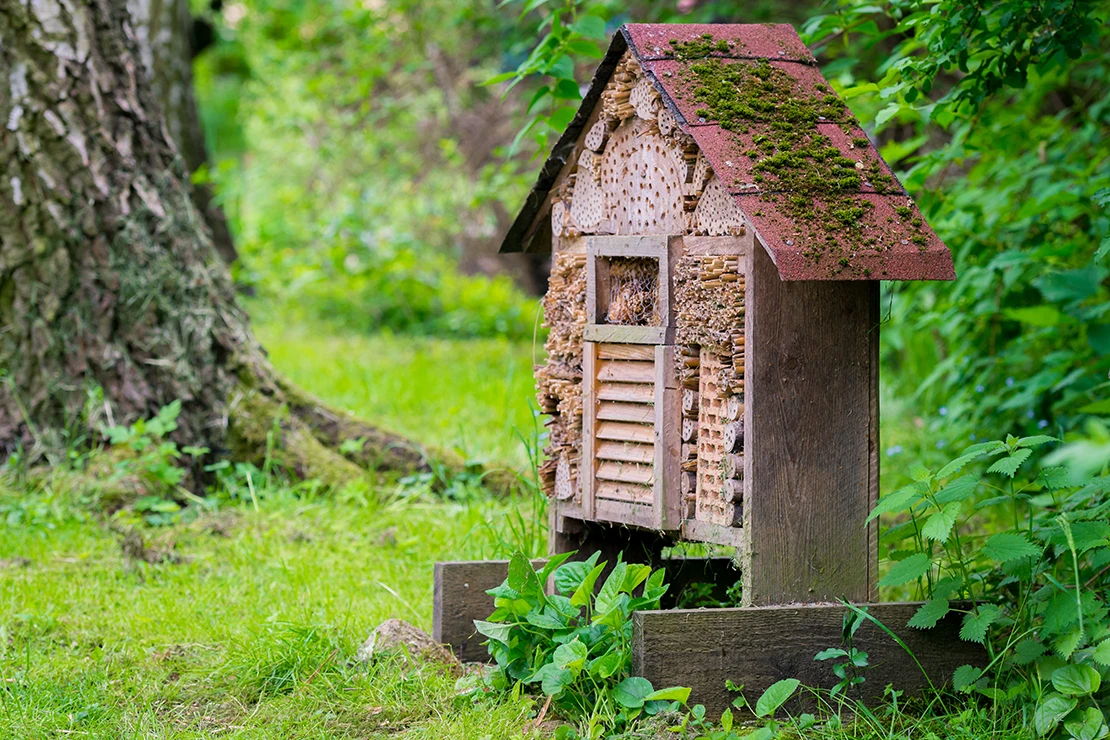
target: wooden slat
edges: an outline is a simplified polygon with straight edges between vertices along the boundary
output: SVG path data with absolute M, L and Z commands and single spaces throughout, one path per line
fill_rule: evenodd
M 610 344 L 607 343 L 598 345 L 598 358 L 605 360 L 627 360 L 654 361 L 654 348 L 651 346 L 640 345 Z
M 655 417 L 655 412 L 652 405 L 630 403 L 602 402 L 598 407 L 597 420 L 624 421 L 638 423 L 654 423 Z
M 648 326 L 614 325 L 590 323 L 584 327 L 584 340 L 589 341 L 612 343 L 623 343 L 655 345 L 664 342 L 667 337 L 667 328 L 662 326 Z M 596 310 L 600 312 L 600 307 Z
M 587 519 L 592 519 L 594 515 L 594 497 L 593 492 L 595 459 L 594 454 L 596 420 L 594 410 L 596 403 L 595 395 L 597 386 L 596 377 L 596 345 L 589 342 L 583 342 L 583 404 L 582 437 L 582 457 L 579 469 L 579 480 L 582 486 L 582 504 L 584 513 Z
M 652 465 L 638 465 L 633 463 L 605 461 L 598 466 L 597 475 L 598 480 L 611 481 L 621 483 L 631 483 L 643 485 L 651 485 L 654 480 L 654 471 Z
M 637 383 L 654 383 L 655 378 L 654 363 L 648 362 L 610 360 L 598 362 L 597 379 L 603 382 L 611 381 Z
M 660 257 L 665 253 L 668 242 L 668 236 L 591 236 L 586 238 L 590 247 L 598 256 L 623 257 Z
M 744 235 L 739 237 L 709 237 L 687 236 L 683 237 L 684 245 L 684 254 L 688 256 L 712 256 L 743 255 L 751 250 L 754 244 L 754 238 L 752 230 L 748 229 Z
M 773 683 L 784 678 L 797 678 L 806 686 L 830 689 L 837 680 L 827 663 L 812 660 L 816 652 L 841 645 L 845 607 L 837 604 L 724 609 L 684 609 L 633 613 L 632 674 L 645 677 L 655 684 L 691 687 L 690 702 L 703 704 L 714 718 L 729 706 L 735 695 L 726 690 L 726 681 L 743 685 L 746 697 L 757 697 Z M 904 649 L 873 622 L 865 621 L 853 637 L 853 646 L 869 655 L 865 682 L 852 691 L 871 701 L 882 701 L 886 686 L 908 693 L 905 698 L 928 689 L 928 681 L 916 661 L 938 689 L 949 681 L 958 665 L 984 666 L 988 659 L 982 646 L 959 640 L 961 616 L 955 609 L 933 629 L 919 630 L 904 626 L 921 605 L 917 603 L 880 603 L 865 605 L 869 615 L 899 636 L 909 649 Z M 800 692 L 783 710 L 796 713 L 804 704 L 807 692 Z
M 616 442 L 598 442 L 595 449 L 595 457 L 599 459 L 650 464 L 654 459 L 654 449 L 651 445 Z
M 710 543 L 727 547 L 742 548 L 744 541 L 744 533 L 742 528 L 722 525 L 709 522 L 705 522 L 694 519 L 686 519 L 682 525 L 682 538 L 693 541 Z
M 619 501 L 636 504 L 651 505 L 652 489 L 645 485 L 613 482 L 609 481 L 598 481 L 596 489 L 598 500 Z
M 598 439 L 649 444 L 654 444 L 654 429 L 650 426 L 616 422 L 599 422 L 596 426 L 595 437 Z
M 607 521 L 649 529 L 654 528 L 653 519 L 653 510 L 650 502 L 638 503 L 602 499 L 597 502 L 596 519 L 600 521 Z
M 649 404 L 654 403 L 654 389 L 650 386 L 639 384 L 632 384 L 610 383 L 606 382 L 599 385 L 596 396 L 601 401 L 618 401 Z

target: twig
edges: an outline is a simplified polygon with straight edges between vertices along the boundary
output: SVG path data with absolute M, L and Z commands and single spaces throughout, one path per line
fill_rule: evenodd
M 332 661 L 340 649 L 336 647 L 327 657 L 304 682 L 305 687 L 306 686 L 311 683 L 314 678 L 319 674 L 323 667 Z
M 541 710 L 535 719 L 532 724 L 532 729 L 538 729 L 544 718 L 548 710 L 552 700 L 552 695 L 548 695 L 546 700 Z

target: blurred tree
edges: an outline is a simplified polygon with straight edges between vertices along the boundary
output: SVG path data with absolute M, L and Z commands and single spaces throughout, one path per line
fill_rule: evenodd
M 281 379 L 272 369 L 236 302 L 226 266 L 217 258 L 207 228 L 190 201 L 186 174 L 137 55 L 132 23 L 123 0 L 0 0 L 0 158 L 6 167 L 0 191 L 0 458 L 21 448 L 29 460 L 56 460 L 96 438 L 99 421 L 117 425 L 150 416 L 175 399 L 183 402 L 176 438 L 180 443 L 210 447 L 212 454 L 259 462 L 273 445 L 288 465 L 302 475 L 336 483 L 367 466 L 409 470 L 426 466 L 424 455 L 412 443 L 325 408 Z M 337 453 L 345 439 L 366 439 L 360 451 Z

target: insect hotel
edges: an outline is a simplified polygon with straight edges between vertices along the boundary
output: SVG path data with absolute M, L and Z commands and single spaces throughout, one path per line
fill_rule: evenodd
M 551 550 L 664 562 L 664 548 L 682 541 L 719 546 L 733 557 L 705 561 L 701 577 L 741 584 L 744 608 L 637 613 L 635 669 L 652 679 L 695 687 L 695 701 L 725 707 L 725 678 L 753 689 L 788 675 L 822 682 L 828 667 L 813 667 L 813 653 L 840 644 L 841 599 L 863 603 L 876 599 L 877 529 L 864 523 L 878 496 L 878 384 L 879 280 L 954 280 L 952 258 L 842 101 L 833 93 L 793 28 L 785 25 L 629 25 L 617 33 L 573 121 L 556 144 L 501 250 L 551 255 L 551 271 L 545 305 L 547 362 L 536 369 L 538 400 L 550 431 L 540 478 L 549 497 Z M 437 573 L 437 636 L 466 653 L 458 635 L 474 633 L 467 620 L 489 612 L 485 589 L 504 578 L 504 566 L 484 580 L 473 564 L 442 564 Z M 904 637 L 943 666 L 967 655 L 934 635 Z M 890 676 L 905 677 L 905 659 L 892 642 L 871 650 L 888 655 Z M 913 605 L 880 605 L 893 627 L 903 627 Z

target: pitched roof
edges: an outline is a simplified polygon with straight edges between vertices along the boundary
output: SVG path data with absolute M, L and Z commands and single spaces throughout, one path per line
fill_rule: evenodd
M 523 251 L 534 235 L 528 231 L 546 206 L 548 193 L 579 139 L 583 128 L 626 48 L 633 54 L 684 132 L 691 136 L 752 225 L 785 280 L 872 279 L 905 280 L 949 280 L 955 278 L 951 254 L 929 226 L 847 108 L 828 87 L 812 55 L 790 25 L 628 24 L 620 28 L 596 72 L 579 110 L 548 157 L 534 187 L 503 242 L 501 252 Z M 805 149 L 801 159 L 775 155 L 784 148 Z

